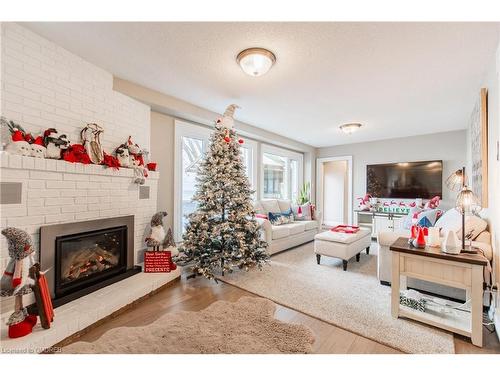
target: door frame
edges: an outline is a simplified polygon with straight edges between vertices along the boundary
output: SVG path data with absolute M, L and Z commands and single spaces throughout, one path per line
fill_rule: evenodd
M 348 184 L 347 215 L 348 215 L 346 224 L 353 225 L 353 159 L 352 155 L 347 155 L 345 156 L 325 157 L 316 159 L 316 194 L 318 206 L 318 210 L 320 211 L 321 221 L 323 223 L 324 215 L 323 208 L 324 198 L 323 194 L 324 164 L 325 163 L 333 161 L 347 161 L 347 178 Z

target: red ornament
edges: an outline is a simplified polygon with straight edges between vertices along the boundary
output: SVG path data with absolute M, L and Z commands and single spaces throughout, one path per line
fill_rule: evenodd
M 418 231 L 418 227 L 416 225 L 412 225 L 411 230 L 411 239 L 413 239 L 417 238 Z
M 238 142 L 239 144 L 243 144 L 244 142 L 244 140 L 243 139 L 239 139 Z
M 226 136 L 225 138 L 224 136 L 224 141 L 228 143 L 229 143 L 231 139 L 229 138 L 231 137 Z
M 425 228 L 420 227 L 418 231 L 418 233 L 417 237 L 415 241 L 416 243 L 416 247 L 421 248 L 425 248 L 426 244 L 424 234 L 425 236 L 424 229 Z

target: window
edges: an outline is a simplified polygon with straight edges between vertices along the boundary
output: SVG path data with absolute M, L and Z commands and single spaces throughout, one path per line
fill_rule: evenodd
M 175 162 L 174 185 L 174 216 L 173 220 L 174 224 L 173 232 L 175 241 L 181 241 L 186 226 L 188 222 L 187 216 L 196 210 L 196 202 L 192 201 L 193 196 L 196 192 L 196 178 L 198 168 L 209 146 L 210 135 L 212 134 L 212 129 L 178 120 L 175 121 Z M 255 191 L 257 184 L 257 142 L 245 139 L 240 148 L 241 156 L 251 186 Z
M 283 199 L 296 200 L 298 196 L 299 187 L 302 183 L 303 175 L 303 155 L 280 148 L 267 145 L 262 145 L 262 186 L 261 190 L 263 199 Z
M 257 184 L 257 174 L 256 170 L 257 164 L 257 142 L 245 139 L 243 144 L 240 147 L 241 156 L 243 163 L 245 166 L 246 174 L 249 179 L 251 188 L 256 190 Z
M 187 123 L 180 121 L 176 121 L 175 155 L 174 192 L 174 216 L 173 220 L 174 224 L 173 232 L 175 241 L 181 241 L 188 221 L 187 216 L 196 210 L 196 202 L 191 201 L 196 189 L 196 182 L 197 170 L 203 158 L 209 144 L 209 138 L 211 133 L 210 129 L 200 126 Z
M 181 214 L 183 231 L 187 224 L 187 215 L 195 211 L 196 207 L 196 203 L 191 200 L 196 190 L 196 177 L 198 168 L 203 157 L 204 140 L 190 137 L 186 137 L 182 136 L 182 187 L 181 191 L 182 197 Z

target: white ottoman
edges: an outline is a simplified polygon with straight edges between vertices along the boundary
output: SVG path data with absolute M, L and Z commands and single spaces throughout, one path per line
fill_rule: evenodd
M 355 256 L 357 261 L 359 262 L 361 250 L 362 251 L 366 249 L 366 253 L 369 254 L 369 249 L 371 242 L 371 231 L 367 229 L 361 228 L 358 232 L 353 234 L 340 233 L 329 230 L 315 235 L 314 240 L 314 250 L 317 259 L 317 263 L 320 264 L 321 255 L 338 258 L 343 260 L 343 270 L 346 272 L 348 260 Z

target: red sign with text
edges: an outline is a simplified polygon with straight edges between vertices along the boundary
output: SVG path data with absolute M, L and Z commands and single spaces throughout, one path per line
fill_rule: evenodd
M 144 273 L 167 273 L 171 271 L 171 251 L 144 251 Z

